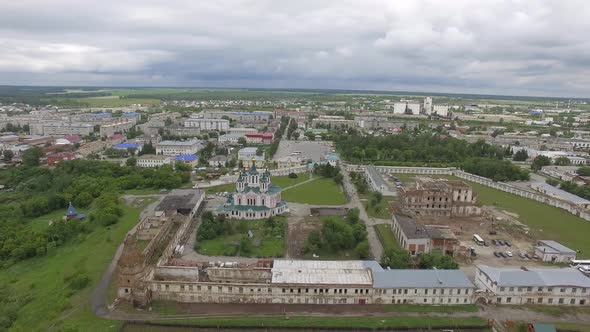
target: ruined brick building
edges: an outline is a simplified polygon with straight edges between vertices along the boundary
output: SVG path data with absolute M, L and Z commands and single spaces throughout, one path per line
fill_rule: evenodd
M 415 186 L 407 188 L 400 188 L 400 197 L 401 207 L 404 213 L 413 216 L 434 216 L 457 217 L 465 217 L 481 215 L 482 211 L 480 207 L 476 206 L 476 195 L 472 190 L 469 185 L 461 181 L 453 181 L 435 180 L 423 178 L 417 180 Z

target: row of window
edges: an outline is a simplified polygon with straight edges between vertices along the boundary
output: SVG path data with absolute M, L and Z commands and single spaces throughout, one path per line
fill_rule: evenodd
M 553 303 L 561 304 L 565 304 L 567 303 L 571 305 L 576 305 L 576 299 L 569 299 L 569 301 L 566 299 L 562 298 L 558 298 L 556 302 L 555 302 L 553 298 L 548 298 L 546 302 L 544 302 L 544 298 L 540 297 L 536 299 L 536 303 L 539 304 L 547 303 L 548 304 L 555 304 Z M 506 297 L 504 303 L 513 303 L 512 298 L 513 297 Z M 535 300 L 532 298 L 527 298 L 527 304 L 534 304 Z M 584 299 L 580 299 L 578 303 L 580 305 L 584 305 L 586 304 L 586 300 Z M 502 298 L 498 297 L 496 301 L 498 303 L 502 303 Z
M 420 292 L 420 294 L 428 295 L 430 291 L 432 295 L 438 295 L 437 294 L 443 295 L 447 294 L 448 295 L 463 295 L 461 294 L 468 295 L 470 290 L 468 289 L 446 289 L 448 290 L 442 289 L 423 289 L 423 292 Z M 419 289 L 391 289 L 392 294 L 417 294 L 419 293 Z M 380 289 L 382 290 L 377 290 L 376 294 L 382 294 L 387 295 L 389 290 L 385 289 Z
M 334 289 L 320 288 L 282 288 L 281 293 L 296 294 L 308 293 L 319 294 L 349 294 L 349 289 L 343 288 Z M 428 295 L 430 293 L 433 295 L 469 295 L 470 289 L 423 289 L 420 294 Z M 237 287 L 227 286 L 227 292 L 230 293 L 272 293 L 272 288 L 269 287 L 259 288 Z M 218 292 L 223 292 L 223 286 L 214 286 L 210 285 L 206 286 L 202 285 L 186 285 L 182 284 L 179 285 L 180 291 L 195 291 L 202 291 L 206 290 L 210 292 L 214 290 Z M 383 295 L 387 295 L 391 291 L 392 295 L 400 294 L 419 294 L 419 289 L 381 289 L 376 290 L 376 294 Z M 365 295 L 369 294 L 370 289 L 350 289 L 350 294 L 365 294 Z M 157 284 L 157 290 L 162 290 L 162 285 L 166 291 L 170 290 L 170 285 Z
M 548 288 L 540 287 L 500 287 L 500 292 L 503 292 L 507 290 L 510 292 L 516 292 L 514 291 L 521 292 L 544 292 L 544 291 L 548 292 L 552 292 L 554 291 L 554 287 L 546 287 Z M 559 292 L 562 293 L 567 293 L 568 288 L 559 288 Z M 575 294 L 578 293 L 578 288 L 571 288 L 571 294 Z M 580 288 L 580 293 L 585 294 L 588 290 L 585 288 Z

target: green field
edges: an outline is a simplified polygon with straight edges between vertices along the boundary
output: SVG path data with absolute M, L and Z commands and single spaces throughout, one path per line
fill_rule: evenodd
M 230 183 L 226 184 L 204 188 L 206 194 L 211 194 L 223 192 L 227 192 L 229 193 L 234 192 L 236 188 L 236 184 L 234 183 Z
M 282 199 L 289 202 L 318 205 L 342 205 L 348 203 L 340 185 L 336 184 L 332 178 L 320 178 L 312 181 L 282 192 Z
M 65 105 L 78 105 L 94 108 L 123 107 L 130 106 L 136 104 L 146 105 L 151 104 L 159 104 L 161 100 L 152 98 L 120 98 L 117 96 L 107 96 L 105 97 L 74 98 L 68 99 L 58 99 L 58 103 L 62 103 Z
M 290 178 L 287 176 L 280 176 L 272 177 L 271 180 L 272 184 L 276 185 L 282 188 L 283 189 L 297 184 L 306 181 L 310 179 L 310 174 L 306 173 L 302 174 L 298 174 L 298 177 L 294 179 Z
M 209 317 L 181 320 L 168 320 L 162 323 L 184 325 L 194 327 L 213 327 L 217 328 L 228 327 L 251 327 L 256 328 L 260 327 L 305 328 L 367 328 L 422 327 L 439 327 L 486 326 L 485 320 L 477 317 L 463 317 L 459 318 L 439 317 L 417 316 L 412 317 L 408 316 L 296 316 L 235 316 L 233 317 Z M 126 325 L 123 331 L 145 331 L 145 326 Z M 161 329 L 158 331 L 172 331 L 168 329 Z
M 590 257 L 590 243 L 587 236 L 590 232 L 590 222 L 575 216 L 569 213 L 564 210 L 525 198 L 504 192 L 471 182 L 465 181 L 471 185 L 474 190 L 478 193 L 478 201 L 485 205 L 493 205 L 504 210 L 515 213 L 519 215 L 519 220 L 529 226 L 536 238 L 541 239 L 549 239 L 557 241 L 575 250 L 580 250 L 578 257 Z
M 31 219 L 30 223 L 33 230 L 40 231 L 44 230 L 49 227 L 49 221 L 57 221 L 61 220 L 66 215 L 67 209 L 60 209 L 36 218 Z M 87 212 L 85 209 L 76 209 L 78 213 L 82 213 L 83 214 Z
M 90 234 L 81 235 L 67 244 L 52 250 L 47 256 L 25 260 L 0 271 L 0 283 L 6 283 L 21 297 L 30 296 L 30 301 L 22 306 L 18 313 L 18 317 L 12 329 L 16 331 L 63 330 L 96 331 L 116 331 L 120 326 L 122 322 L 105 320 L 97 317 L 91 312 L 90 303 L 91 294 L 111 260 L 118 246 L 123 240 L 125 235 L 138 221 L 140 209 L 123 206 L 124 214 L 119 222 L 109 228 L 95 227 Z M 69 291 L 63 278 L 79 271 L 90 277 L 91 281 L 87 287 L 75 294 L 68 296 Z M 144 205 L 150 204 L 151 200 L 145 200 Z
M 384 250 L 393 249 L 399 249 L 399 245 L 393 233 L 389 224 L 376 224 L 374 228 L 378 236 L 381 243 L 382 243 Z
M 198 244 L 198 252 L 205 255 L 214 256 L 229 256 L 256 257 L 283 257 L 285 249 L 285 235 L 278 237 L 267 233 L 264 226 L 264 220 L 230 220 L 236 225 L 241 224 L 243 228 L 240 231 L 240 226 L 235 226 L 236 230 L 234 234 L 225 235 L 212 239 L 200 241 Z M 247 236 L 247 230 L 251 230 L 254 236 L 251 240 L 253 245 L 252 252 L 246 254 L 239 252 L 240 241 Z M 273 217 L 282 220 L 285 218 L 279 217 Z
M 577 331 L 580 332 L 590 332 L 590 324 L 584 324 L 564 323 L 554 323 L 555 327 L 559 330 Z

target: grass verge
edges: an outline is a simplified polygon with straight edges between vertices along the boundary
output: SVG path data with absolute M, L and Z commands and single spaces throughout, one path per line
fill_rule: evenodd
M 398 249 L 400 248 L 394 235 L 389 224 L 378 224 L 373 226 L 381 243 L 383 247 L 384 251 L 391 249 Z
M 141 208 L 123 207 L 124 214 L 118 223 L 109 228 L 101 227 L 96 227 L 89 233 L 78 237 L 69 243 L 50 252 L 47 256 L 39 257 L 20 262 L 0 271 L 0 283 L 8 283 L 20 297 L 30 297 L 30 301 L 23 305 L 18 312 L 18 317 L 11 330 L 20 331 L 74 330 L 85 331 L 116 331 L 121 326 L 121 322 L 101 319 L 93 314 L 90 307 L 90 300 L 91 294 L 111 260 L 118 246 L 123 240 L 125 235 L 138 221 Z M 90 279 L 90 283 L 83 289 L 75 293 L 70 293 L 63 278 L 78 271 L 83 271 Z
M 165 324 L 171 324 L 179 326 L 202 327 L 213 327 L 217 328 L 228 327 L 258 328 L 262 327 L 273 328 L 347 328 L 370 328 L 437 327 L 447 327 L 486 326 L 486 322 L 482 319 L 478 317 L 471 317 L 451 318 L 447 317 L 407 316 L 292 316 L 288 317 L 282 316 L 257 316 L 237 317 L 217 317 L 192 319 L 166 320 Z M 142 331 L 137 326 L 131 325 L 127 325 L 122 331 Z M 151 322 L 157 325 L 158 322 Z
M 341 186 L 336 183 L 332 178 L 320 178 L 290 189 L 282 191 L 282 199 L 288 202 L 319 205 L 341 205 L 346 204 L 347 200 L 342 190 Z

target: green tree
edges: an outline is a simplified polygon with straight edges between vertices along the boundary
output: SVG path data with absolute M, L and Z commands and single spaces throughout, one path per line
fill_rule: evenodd
M 42 150 L 38 147 L 33 147 L 28 149 L 23 153 L 22 157 L 23 165 L 27 167 L 32 167 L 39 166 L 40 164 L 40 158 L 44 155 Z
M 362 241 L 364 242 L 360 242 L 356 247 L 355 250 L 360 260 L 361 259 L 366 259 L 370 257 L 370 249 L 368 241 Z
M 527 151 L 524 149 L 520 149 L 522 150 L 518 150 L 516 153 L 515 152 L 512 159 L 515 161 L 526 161 L 528 158 L 529 157 Z
M 238 144 L 245 146 L 247 143 L 246 138 L 242 136 L 243 137 L 239 137 L 237 143 L 238 141 Z
M 87 207 L 91 204 L 94 199 L 94 197 L 88 192 L 82 192 L 75 198 L 74 203 L 77 207 L 83 208 Z
M 428 253 L 420 254 L 418 259 L 419 261 L 418 266 L 422 269 L 430 269 L 434 268 L 441 269 L 458 269 L 459 267 L 457 263 L 456 263 L 451 256 L 442 255 L 441 253 L 437 252 Z
M 411 258 L 408 252 L 404 250 L 400 249 L 387 249 L 383 254 L 381 260 L 381 264 L 392 269 L 405 269 L 410 267 L 411 262 Z
M 137 162 L 137 158 L 135 157 L 131 157 L 126 160 L 126 166 L 136 166 Z
M 156 150 L 151 141 L 150 141 L 143 145 L 143 146 L 138 155 L 141 156 L 141 155 L 152 154 L 156 154 Z
M 533 161 L 531 167 L 534 171 L 537 171 L 541 169 L 542 167 L 551 165 L 551 160 L 549 157 L 542 155 L 538 155 Z
M 14 153 L 10 150 L 4 150 L 3 153 L 3 160 L 6 161 L 11 161 L 14 155 Z
M 576 173 L 581 176 L 590 176 L 590 167 L 584 166 L 586 167 L 581 167 L 577 169 Z
M 557 157 L 554 163 L 557 166 L 570 166 L 571 164 L 571 162 L 569 158 L 565 157 Z
M 241 239 L 239 247 L 240 253 L 242 255 L 248 255 L 252 252 L 253 248 L 252 242 L 250 238 L 247 236 L 246 236 Z

